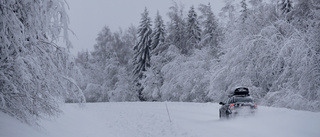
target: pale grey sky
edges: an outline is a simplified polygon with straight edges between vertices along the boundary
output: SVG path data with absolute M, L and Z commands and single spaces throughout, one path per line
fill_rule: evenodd
M 141 14 L 144 10 L 145 7 L 147 7 L 149 11 L 149 15 L 153 21 L 158 9 L 165 22 L 169 21 L 168 20 L 167 13 L 169 9 L 173 2 L 172 0 L 67 0 L 70 9 L 67 11 L 69 16 L 70 20 L 69 28 L 74 31 L 77 37 L 73 36 L 71 32 L 69 37 L 74 47 L 71 51 L 72 54 L 75 55 L 80 51 L 88 50 L 91 51 L 93 50 L 93 46 L 96 42 L 95 40 L 97 35 L 104 26 L 108 26 L 112 31 L 116 31 L 120 28 L 125 29 L 131 25 L 138 26 L 141 18 Z M 186 13 L 193 4 L 196 8 L 200 4 L 206 4 L 210 2 L 214 13 L 217 16 L 224 3 L 223 4 L 223 0 L 174 0 L 178 3 L 184 4 Z

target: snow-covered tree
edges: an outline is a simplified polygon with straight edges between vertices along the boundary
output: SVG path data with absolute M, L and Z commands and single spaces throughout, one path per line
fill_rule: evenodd
M 293 19 L 292 24 L 298 28 L 300 30 L 306 31 L 308 28 L 313 27 L 311 23 L 315 23 L 313 21 L 311 22 L 308 21 L 312 20 L 316 20 L 318 19 L 317 15 L 319 15 L 319 1 L 307 0 L 297 0 L 291 15 Z
M 209 96 L 207 96 L 209 92 L 209 88 L 210 82 L 209 78 L 210 74 L 209 70 L 212 62 L 216 62 L 209 59 L 213 58 L 208 54 L 208 50 L 201 50 L 195 49 L 193 54 L 189 56 L 184 56 L 180 54 L 178 48 L 177 50 L 174 46 L 170 46 L 168 51 L 165 57 L 170 57 L 174 59 L 164 65 L 161 70 L 163 81 L 162 85 L 160 89 L 161 93 L 161 100 L 181 101 L 190 102 L 203 102 L 210 101 Z M 187 67 L 189 69 L 183 69 Z
M 136 29 L 133 25 L 127 29 L 123 31 L 121 28 L 118 32 L 113 32 L 107 27 L 103 27 L 101 31 L 96 39 L 97 43 L 94 45 L 94 49 L 91 53 L 87 52 L 82 52 L 78 54 L 77 63 L 82 73 L 85 80 L 81 84 L 81 89 L 83 89 L 86 98 L 88 102 L 92 102 L 121 101 L 132 101 L 137 100 L 135 94 L 131 91 L 133 91 L 131 72 L 133 67 L 130 60 L 134 54 L 132 49 L 136 40 Z
M 0 110 L 24 122 L 31 124 L 35 124 L 38 119 L 49 116 L 53 116 L 60 112 L 59 106 L 60 102 L 69 101 L 85 102 L 82 92 L 77 83 L 81 79 L 81 75 L 75 65 L 74 59 L 69 54 L 68 49 L 72 47 L 68 37 L 68 17 L 65 10 L 65 2 L 60 0 L 53 1 L 49 0 L 37 1 L 9 0 L 2 0 L 0 3 L 0 77 Z M 66 48 L 56 45 L 61 33 L 66 44 Z
M 292 11 L 293 7 L 292 1 L 290 0 L 282 0 L 280 4 L 280 9 L 282 14 L 287 14 Z
M 81 64 L 81 66 L 85 67 L 83 68 L 88 68 L 89 62 L 89 57 L 90 55 L 88 50 L 80 52 L 78 52 L 76 60 L 75 60 L 77 64 Z
M 205 47 L 211 47 L 214 53 L 214 56 L 218 56 L 220 48 L 219 45 L 219 37 L 221 34 L 221 32 L 219 28 L 218 29 L 218 24 L 217 20 L 212 11 L 210 3 L 208 5 L 200 4 L 199 7 L 200 12 L 201 10 L 202 15 L 199 17 L 202 21 L 203 30 L 202 33 L 202 39 L 201 44 Z
M 173 5 L 169 8 L 171 10 L 167 13 L 171 21 L 169 22 L 168 27 L 168 38 L 167 38 L 170 43 L 178 47 L 180 50 L 182 54 L 187 54 L 189 49 L 188 48 L 186 45 L 186 36 L 185 32 L 186 28 L 186 23 L 183 16 L 183 6 L 178 6 L 178 5 L 175 1 Z
M 161 100 L 160 90 L 161 84 L 162 86 L 163 80 L 162 75 L 160 71 L 163 65 L 163 52 L 166 52 L 167 48 L 167 44 L 165 44 L 165 38 L 166 36 L 165 31 L 165 27 L 162 19 L 158 11 L 154 22 L 155 24 L 154 29 L 152 35 L 152 41 L 151 46 L 152 52 L 150 68 L 147 68 L 147 70 L 143 72 L 144 78 L 140 81 L 141 85 L 143 88 L 141 92 L 143 96 L 143 98 L 147 101 L 157 101 Z
M 262 1 L 264 0 L 250 0 L 248 1 L 252 6 L 252 8 L 256 8 L 260 6 L 261 4 L 262 6 Z
M 126 68 L 122 67 L 118 68 L 118 81 L 115 86 L 116 87 L 115 89 L 108 92 L 110 98 L 109 101 L 140 101 L 139 96 L 137 92 L 133 92 L 136 90 L 136 82 L 132 76 L 130 72 L 129 74 L 128 68 L 132 67 L 130 66 L 129 66 Z
M 196 48 L 201 49 L 199 42 L 201 41 L 201 30 L 197 15 L 197 13 L 195 11 L 194 6 L 191 6 L 188 14 L 187 23 L 186 34 L 187 32 L 187 45 L 189 45 L 188 48 L 191 49 Z
M 108 73 L 107 68 L 113 65 L 109 65 L 111 64 L 116 64 L 114 61 L 115 56 L 113 53 L 114 50 L 112 45 L 113 45 L 114 38 L 112 33 L 110 29 L 106 26 L 99 32 L 97 39 L 96 37 L 96 42 L 98 42 L 94 45 L 94 49 L 90 54 L 87 52 L 79 53 L 78 56 L 77 60 L 77 64 L 79 67 L 85 78 L 85 80 L 81 86 L 81 87 L 84 91 L 84 94 L 88 102 L 107 101 L 108 101 L 108 94 L 106 88 L 103 87 L 104 84 L 111 79 L 113 79 L 110 75 L 115 76 L 114 72 L 111 70 L 113 73 Z M 107 77 L 110 76 L 110 78 Z
M 165 38 L 166 36 L 164 23 L 161 16 L 160 15 L 158 10 L 154 23 L 155 24 L 152 36 L 151 50 L 154 50 L 151 52 L 155 54 L 156 55 L 157 55 L 159 51 L 155 49 L 158 48 L 156 47 L 163 46 L 165 43 Z
M 281 0 L 279 4 L 278 5 L 278 9 L 280 13 L 279 12 L 280 17 L 285 18 L 285 20 L 288 20 L 286 21 L 291 22 L 293 18 L 293 13 L 290 12 L 293 10 L 293 4 L 292 0 Z
M 151 47 L 151 41 L 152 43 L 151 34 L 152 36 L 151 22 L 150 18 L 148 16 L 149 13 L 146 7 L 144 11 L 141 15 L 142 16 L 139 28 L 138 29 L 138 43 L 135 45 L 134 50 L 135 51 L 133 63 L 134 64 L 134 68 L 133 73 L 136 78 L 135 78 L 137 81 L 138 91 L 140 100 L 144 100 L 142 95 L 141 94 L 141 89 L 140 84 L 138 81 L 142 79 L 144 76 L 143 77 L 143 72 L 147 70 L 150 66 L 150 59 L 151 53 L 150 55 Z
M 246 23 L 241 25 L 235 25 L 233 30 L 228 30 L 226 34 L 226 39 L 222 46 L 226 52 L 221 58 L 221 64 L 214 67 L 211 81 L 212 85 L 211 96 L 215 101 L 216 96 L 223 98 L 224 94 L 238 86 L 244 85 L 252 89 L 252 95 L 256 100 L 262 104 L 272 106 L 318 111 L 320 107 L 319 96 L 319 86 L 319 72 L 318 65 L 320 64 L 313 61 L 319 60 L 319 55 L 316 50 L 319 44 L 319 39 L 315 38 L 319 35 L 319 30 L 314 28 L 319 26 L 319 10 L 314 6 L 315 2 L 302 0 L 297 2 L 294 9 L 290 12 L 294 18 L 289 22 L 285 19 L 277 18 L 276 3 L 265 3 L 257 1 L 248 11 L 250 12 L 246 20 Z
M 224 23 L 228 25 L 227 27 L 230 27 L 230 25 L 232 26 L 236 19 L 236 7 L 234 3 L 235 0 L 225 0 L 224 3 L 225 1 L 225 6 L 222 8 L 220 13 L 219 14 L 220 18 Z
M 91 77 L 92 75 L 91 82 L 93 83 L 102 85 L 106 80 L 107 78 L 105 75 L 104 71 L 108 64 L 108 61 L 109 59 L 114 57 L 114 55 L 112 51 L 110 51 L 114 48 L 112 46 L 113 36 L 111 30 L 106 26 L 105 26 L 98 35 L 98 36 L 96 39 L 97 43 L 94 46 L 94 50 L 91 52 L 92 60 L 91 59 L 92 64 L 90 68 L 91 72 Z
M 243 9 L 240 10 L 241 14 L 241 18 L 243 23 L 244 23 L 248 15 L 247 16 L 248 12 L 246 0 L 242 0 L 241 3 L 241 8 Z
M 135 50 L 134 61 L 135 68 L 134 71 L 134 75 L 136 75 L 138 79 L 142 78 L 142 71 L 146 71 L 146 68 L 150 67 L 150 57 L 151 41 L 152 43 L 151 37 L 152 31 L 151 26 L 151 22 L 149 17 L 148 16 L 149 13 L 146 7 L 144 13 L 142 13 L 142 16 L 139 28 L 138 29 L 138 43 L 135 45 L 134 50 Z
M 145 100 L 150 101 L 161 101 L 161 93 L 160 89 L 163 83 L 163 78 L 162 74 L 158 68 L 154 67 L 152 68 L 148 68 L 147 71 L 144 72 L 145 78 L 141 80 L 141 83 L 144 88 L 143 87 L 142 93 Z M 153 55 L 152 57 L 154 57 Z

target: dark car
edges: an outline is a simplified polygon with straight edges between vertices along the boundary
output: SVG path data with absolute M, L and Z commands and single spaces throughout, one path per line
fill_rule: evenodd
M 240 87 L 235 90 L 233 94 L 229 95 L 228 98 L 225 102 L 221 102 L 218 104 L 222 105 L 220 109 L 219 110 L 219 117 L 221 118 L 225 118 L 234 117 L 237 115 L 244 115 L 251 114 L 255 112 L 257 108 L 257 104 L 255 104 L 251 96 L 250 96 L 248 88 L 242 87 Z

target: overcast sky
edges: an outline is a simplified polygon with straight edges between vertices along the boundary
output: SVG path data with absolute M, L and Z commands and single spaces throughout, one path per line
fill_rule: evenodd
M 93 46 L 96 42 L 95 40 L 97 35 L 104 26 L 108 26 L 113 32 L 118 30 L 120 28 L 126 29 L 131 25 L 138 26 L 141 18 L 141 14 L 144 10 L 145 7 L 147 7 L 149 11 L 149 15 L 153 21 L 158 9 L 165 22 L 169 21 L 168 20 L 167 13 L 169 9 L 173 2 L 172 0 L 67 0 L 69 7 L 68 13 L 70 20 L 69 28 L 77 35 L 75 36 L 70 33 L 70 39 L 74 47 L 71 51 L 72 54 L 75 55 L 80 51 L 88 50 L 91 51 L 93 50 Z M 200 3 L 205 4 L 210 3 L 214 13 L 217 16 L 221 9 L 224 4 L 222 0 L 174 0 L 178 3 L 184 4 L 186 13 L 193 4 L 196 8 Z

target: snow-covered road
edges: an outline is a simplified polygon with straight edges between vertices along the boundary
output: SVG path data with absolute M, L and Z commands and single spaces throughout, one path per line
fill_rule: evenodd
M 236 137 L 320 137 L 320 113 L 292 110 L 280 108 L 259 107 L 258 112 L 254 116 L 240 117 L 228 120 L 219 120 L 218 113 L 219 105 L 215 103 L 179 103 L 167 102 L 169 112 L 171 119 L 171 123 L 166 108 L 166 103 L 141 103 L 87 103 L 84 107 L 80 107 L 76 104 L 67 104 L 63 107 L 64 113 L 59 117 L 54 120 L 44 120 L 39 123 L 44 127 L 40 129 L 33 128 L 21 123 L 14 119 L 0 112 L 0 137 L 92 137 Z

